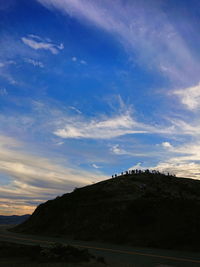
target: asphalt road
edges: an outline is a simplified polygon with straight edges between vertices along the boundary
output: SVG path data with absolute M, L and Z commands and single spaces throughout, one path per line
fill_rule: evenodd
M 104 243 L 90 242 L 71 240 L 59 237 L 60 238 L 41 236 L 37 236 L 14 233 L 8 231 L 9 227 L 1 224 L 0 229 L 0 241 L 7 241 L 17 243 L 35 245 L 33 244 L 38 244 L 42 246 L 47 246 L 53 243 L 58 242 L 65 244 L 69 244 L 81 248 L 87 248 L 91 253 L 95 255 L 104 257 L 107 263 L 110 264 L 123 267 L 129 266 L 140 267 L 196 267 L 200 267 L 200 253 L 180 251 L 164 250 L 158 249 L 144 248 L 124 246 L 117 245 Z

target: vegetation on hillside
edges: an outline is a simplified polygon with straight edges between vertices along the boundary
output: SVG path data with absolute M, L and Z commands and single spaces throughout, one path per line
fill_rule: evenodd
M 100 266 L 103 266 L 105 262 L 103 258 L 97 258 L 90 253 L 87 249 L 80 249 L 73 246 L 65 245 L 58 243 L 53 244 L 47 247 L 43 247 L 36 245 L 35 246 L 18 244 L 6 242 L 0 242 L 0 265 L 2 259 L 8 259 L 12 264 L 14 267 L 14 263 L 28 264 L 25 266 L 29 266 L 28 263 L 62 263 L 60 262 L 67 263 L 90 263 L 88 262 L 96 263 L 92 266 L 99 266 L 98 262 L 103 264 Z M 14 261 L 12 263 L 12 258 Z

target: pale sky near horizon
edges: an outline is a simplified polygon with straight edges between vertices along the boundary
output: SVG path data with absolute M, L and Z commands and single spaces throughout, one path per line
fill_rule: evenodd
M 0 0 L 0 214 L 20 214 L 31 213 L 39 203 L 71 191 L 75 187 L 83 186 L 108 178 L 113 174 L 132 168 L 151 168 L 173 173 L 179 176 L 200 179 L 200 37 L 199 33 L 200 23 L 200 2 L 196 0 L 154 0 L 150 1 L 122 0 Z

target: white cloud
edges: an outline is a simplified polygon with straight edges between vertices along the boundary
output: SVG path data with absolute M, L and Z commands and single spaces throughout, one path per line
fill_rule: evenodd
M 139 56 L 141 63 L 145 62 L 146 66 L 152 68 L 152 66 L 171 78 L 180 81 L 190 81 L 198 78 L 200 67 L 198 60 L 193 56 L 191 52 L 175 24 L 171 22 L 161 4 L 156 1 L 138 1 L 134 0 L 130 1 L 114 0 L 107 1 L 107 0 L 98 1 L 82 0 L 36 0 L 49 9 L 59 9 L 62 13 L 76 18 L 86 24 L 91 24 L 110 33 L 118 39 L 128 51 L 134 51 Z
M 17 64 L 16 61 L 12 60 L 9 60 L 5 61 L 5 64 L 10 65 L 16 65 Z
M 143 162 L 138 162 L 138 163 L 129 168 L 128 170 L 141 169 L 145 169 L 145 168 L 141 166 Z
M 91 119 L 89 119 L 78 113 L 73 115 L 67 113 L 68 109 L 59 104 L 56 106 L 50 103 L 46 104 L 40 101 L 34 101 L 34 114 L 33 118 L 26 116 L 21 117 L 17 115 L 10 117 L 6 115 L 3 119 L 0 114 L 0 121 L 2 129 L 6 129 L 7 132 L 15 132 L 16 136 L 34 135 L 34 131 L 38 134 L 42 134 L 47 138 L 54 138 L 53 147 L 57 149 L 61 149 L 62 141 L 56 137 L 51 135 L 53 133 L 62 138 L 83 138 L 100 139 L 104 152 L 105 156 L 100 155 L 94 156 L 96 151 L 91 152 L 89 146 L 85 146 L 88 148 L 84 152 L 91 166 L 95 162 L 102 162 L 105 158 L 107 162 L 120 160 L 122 156 L 135 158 L 140 157 L 151 158 L 160 163 L 153 167 L 164 168 L 164 162 L 166 168 L 171 166 L 173 173 L 176 166 L 180 172 L 180 168 L 178 164 L 181 163 L 184 168 L 185 176 L 191 177 L 192 173 L 192 168 L 189 174 L 187 171 L 187 163 L 195 165 L 196 170 L 193 177 L 197 178 L 198 168 L 198 164 L 196 161 L 200 158 L 198 142 L 200 135 L 200 123 L 191 124 L 177 119 L 170 120 L 170 127 L 164 127 L 161 125 L 147 125 L 140 122 L 134 118 L 129 107 L 121 102 L 118 109 L 118 113 L 111 116 L 101 116 Z M 22 188 L 26 177 L 30 177 L 29 189 L 37 191 L 32 181 L 39 182 L 44 178 L 44 183 L 41 187 L 49 188 L 46 193 L 50 193 L 53 186 L 60 192 L 58 179 L 61 179 L 60 186 L 61 188 L 65 183 L 68 187 L 68 179 L 65 181 L 63 175 L 69 174 L 68 178 L 73 170 L 71 168 L 60 166 L 55 159 L 46 159 L 48 164 L 43 164 L 44 157 L 37 157 L 41 164 L 39 164 L 34 157 L 34 164 L 26 163 L 20 157 L 28 158 L 32 157 L 29 153 L 21 152 L 16 154 L 11 151 L 14 157 L 11 161 L 17 163 L 10 165 L 10 161 L 5 162 L 5 150 L 0 147 L 0 151 L 4 151 L 4 156 L 0 157 L 0 171 L 18 179 L 24 179 L 22 184 L 16 183 L 12 185 Z M 127 136 L 122 139 L 118 138 L 113 146 L 106 144 L 106 149 L 103 145 L 109 139 L 135 133 L 150 134 L 155 134 L 164 135 L 165 138 L 159 146 L 143 144 L 129 144 L 133 139 Z M 176 138 L 183 141 L 188 145 L 176 146 Z M 188 143 L 188 138 L 194 139 L 194 143 Z M 96 176 L 100 177 L 95 174 L 90 174 L 91 180 Z M 7 141 L 1 143 L 10 144 L 11 140 Z M 69 147 L 69 143 L 67 140 L 65 148 Z M 109 147 L 108 154 L 104 151 Z M 72 149 L 77 153 L 77 147 Z M 87 144 L 87 140 L 80 143 Z M 52 194 L 45 198 L 52 198 Z M 171 136 L 173 141 L 168 141 Z M 52 165 L 51 169 L 46 165 Z M 78 147 L 78 150 L 82 150 L 83 148 Z M 127 143 L 122 143 L 123 139 Z M 77 157 L 77 162 L 81 159 Z M 74 145 L 77 142 L 73 141 Z M 36 166 L 33 169 L 32 165 Z M 46 183 L 49 179 L 49 184 Z M 90 176 L 86 174 L 85 177 Z M 79 174 L 83 177 L 82 173 Z
M 44 39 L 37 35 L 33 34 L 28 34 L 28 37 L 31 38 L 36 39 L 40 41 L 43 41 Z M 46 38 L 45 39 L 46 41 Z M 50 42 L 51 42 L 51 41 L 50 40 Z
M 59 45 L 52 42 L 48 42 L 47 40 L 37 36 L 33 35 L 29 35 L 28 37 L 22 37 L 21 39 L 23 42 L 25 44 L 32 48 L 32 49 L 37 50 L 43 49 L 44 50 L 48 50 L 53 54 L 58 54 L 60 49 L 61 50 L 64 49 L 64 45 L 62 43 L 60 44 Z
M 31 181 L 33 177 L 35 180 L 42 179 L 41 181 L 48 181 L 50 187 L 52 181 L 55 187 L 57 187 L 55 184 L 58 183 L 58 187 L 60 182 L 65 182 L 84 183 L 89 183 L 89 178 L 92 174 L 87 173 L 87 180 L 84 176 L 78 175 L 79 171 L 75 171 L 69 168 L 69 169 L 65 168 L 54 162 L 46 158 L 41 158 L 43 157 L 29 155 L 29 154 L 20 150 L 22 144 L 18 142 L 14 139 L 2 136 L 0 136 L 0 149 L 1 147 L 0 156 L 0 171 L 11 175 L 20 179 L 26 179 Z
M 61 50 L 65 49 L 64 48 L 64 44 L 62 43 L 59 45 L 57 45 L 57 48 Z
M 113 154 L 121 156 L 120 155 L 138 156 L 142 156 L 143 155 L 144 157 L 144 154 L 140 154 L 128 151 L 122 148 L 121 148 L 119 144 L 118 144 L 111 146 L 110 150 Z
M 7 82 L 8 80 L 8 83 L 12 85 L 16 85 L 19 84 L 18 81 L 16 81 L 10 73 L 11 72 L 3 71 L 1 72 L 0 73 L 0 77 L 6 80 Z
M 179 158 L 179 162 L 174 162 L 175 158 L 171 158 L 171 160 L 159 163 L 159 164 L 151 168 L 152 169 L 158 170 L 162 172 L 167 173 L 176 174 L 177 177 L 191 178 L 194 179 L 200 179 L 200 165 L 199 163 L 184 161 Z
M 151 157 L 160 156 L 160 154 L 162 154 L 157 151 L 156 152 L 151 150 L 150 152 L 146 146 L 144 146 L 140 145 L 139 147 L 135 147 L 135 148 L 129 146 L 129 148 L 128 150 L 123 148 L 118 144 L 116 144 L 110 147 L 110 152 L 115 155 L 120 156 L 125 155 L 123 156 L 128 156 L 132 158 L 139 157 Z M 145 151 L 142 150 L 146 149 L 145 150 Z
M 92 164 L 92 168 L 93 167 L 96 169 L 102 168 L 101 167 L 95 164 Z
M 109 139 L 131 134 L 148 134 L 175 135 L 191 134 L 186 132 L 182 129 L 183 121 L 173 120 L 170 125 L 166 127 L 166 121 L 161 125 L 156 124 L 152 125 L 145 124 L 141 122 L 134 117 L 131 107 L 120 102 L 120 105 L 117 109 L 117 113 L 113 112 L 111 116 L 100 114 L 96 117 L 90 118 L 86 117 L 80 110 L 73 106 L 64 107 L 59 103 L 46 103 L 39 101 L 33 101 L 30 103 L 31 109 L 31 113 L 28 115 L 19 116 L 15 114 L 8 116 L 0 115 L 0 121 L 2 128 L 7 129 L 7 131 L 13 131 L 19 136 L 26 133 L 30 136 L 35 134 L 35 133 L 48 135 L 53 133 L 53 134 L 62 138 L 69 138 L 82 139 L 86 138 L 95 139 Z M 73 110 L 77 113 L 74 114 L 67 109 Z M 192 127 L 191 132 L 194 133 L 195 127 Z
M 7 80 L 9 84 L 14 85 L 18 84 L 19 83 L 15 80 L 10 72 L 9 66 L 12 65 L 16 65 L 16 62 L 13 60 L 2 60 L 4 61 L 0 62 L 0 77 L 1 77 L 6 80 Z M 4 54 L 3 57 L 4 59 Z
M 194 111 L 198 109 L 199 111 L 200 105 L 200 83 L 195 86 L 194 86 L 180 90 L 177 90 L 172 93 L 180 98 L 180 100 L 189 110 Z
M 67 123 L 64 127 L 58 129 L 53 133 L 56 135 L 63 138 L 81 138 L 104 139 L 108 139 L 128 134 L 141 133 L 146 133 L 145 126 L 141 123 L 136 122 L 131 116 L 128 112 L 127 113 L 113 117 L 109 118 L 90 120 L 92 121 L 87 121 L 83 119 L 78 121 L 77 119 L 73 121 Z
M 85 65 L 87 65 L 87 62 L 84 60 L 79 60 L 80 64 Z M 74 62 L 77 62 L 78 60 L 78 58 L 74 56 L 70 59 Z
M 193 137 L 200 137 L 200 123 L 199 119 L 198 119 L 193 122 L 188 122 L 180 119 L 172 118 L 170 119 L 169 119 L 171 124 L 172 124 L 171 130 L 171 134 L 180 135 L 187 135 Z
M 77 61 L 77 57 L 72 57 L 72 61 L 75 62 Z
M 40 61 L 35 60 L 30 58 L 26 58 L 25 61 L 26 62 L 33 65 L 35 67 L 37 67 L 44 68 L 44 64 Z
M 84 60 L 80 60 L 80 63 L 84 65 L 87 65 L 87 62 Z
M 80 138 L 103 139 L 109 139 L 130 134 L 149 134 L 172 135 L 178 135 L 189 134 L 193 133 L 194 127 L 188 124 L 183 121 L 174 119 L 169 119 L 170 125 L 166 126 L 166 121 L 164 122 L 165 124 L 161 125 L 156 124 L 152 125 L 145 124 L 141 122 L 134 118 L 132 114 L 132 110 L 130 106 L 124 105 L 123 101 L 121 100 L 123 102 L 119 102 L 120 106 L 116 115 L 110 116 L 100 116 L 89 120 L 89 119 L 83 116 L 68 116 L 58 123 L 56 124 L 58 125 L 56 129 L 53 133 L 58 136 L 62 138 Z M 186 131 L 186 126 L 191 128 L 191 132 Z M 180 129 L 184 124 L 184 130 Z M 69 107 L 70 109 L 74 109 L 73 107 Z M 78 111 L 77 109 L 77 113 L 82 114 Z
M 37 198 L 38 203 L 64 193 L 71 190 L 76 186 L 81 186 L 89 184 L 95 180 L 99 181 L 105 178 L 104 175 L 91 173 L 74 167 L 64 167 L 59 163 L 59 159 L 42 157 L 37 155 L 32 155 L 26 151 L 28 150 L 24 144 L 12 138 L 4 136 L 0 136 L 0 173 L 11 178 L 8 185 L 1 185 L 0 192 L 1 199 L 4 198 L 6 203 L 9 205 L 10 200 L 16 200 L 15 206 L 18 206 L 17 201 L 23 200 L 23 205 L 32 209 L 32 205 L 28 205 L 28 202 Z M 0 209 L 1 211 L 1 204 Z
M 9 65 L 16 65 L 16 62 L 12 60 L 6 60 L 8 61 L 0 62 L 0 68 L 2 68 Z
M 57 142 L 56 145 L 60 146 L 64 144 L 64 142 Z
M 161 145 L 165 148 L 169 149 L 173 147 L 169 142 L 162 142 L 162 144 Z
M 73 106 L 69 106 L 69 109 L 74 110 L 76 113 L 81 114 L 83 113 L 77 108 Z
M 112 146 L 110 150 L 111 152 L 115 154 L 120 155 L 124 154 L 125 151 L 120 148 L 118 144 L 117 144 L 113 146 Z
M 175 146 L 170 146 L 166 155 L 166 159 L 162 161 L 160 161 L 157 165 L 149 167 L 149 168 L 159 170 L 165 172 L 173 173 L 177 175 L 179 177 L 186 177 L 196 179 L 200 179 L 200 141 L 193 140 L 195 141 L 191 142 L 190 142 Z
M 181 160 L 179 161 L 187 161 L 189 162 L 197 160 L 197 161 L 200 160 L 200 141 L 196 141 L 196 140 L 193 142 L 189 142 L 183 145 L 178 145 L 180 146 L 173 147 L 172 152 L 179 154 L 179 157 L 173 159 L 174 162 L 178 163 L 179 159 Z

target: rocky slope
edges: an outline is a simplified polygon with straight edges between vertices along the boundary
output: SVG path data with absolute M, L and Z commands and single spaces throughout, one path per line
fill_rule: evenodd
M 110 242 L 123 243 L 134 245 L 186 249 L 199 249 L 200 231 L 200 181 L 182 178 L 177 178 L 160 174 L 142 173 L 122 176 L 97 183 L 92 185 L 77 189 L 72 192 L 56 198 L 38 206 L 35 211 L 29 219 L 14 229 L 15 231 L 34 234 L 61 235 L 65 235 L 77 239 L 106 241 Z

